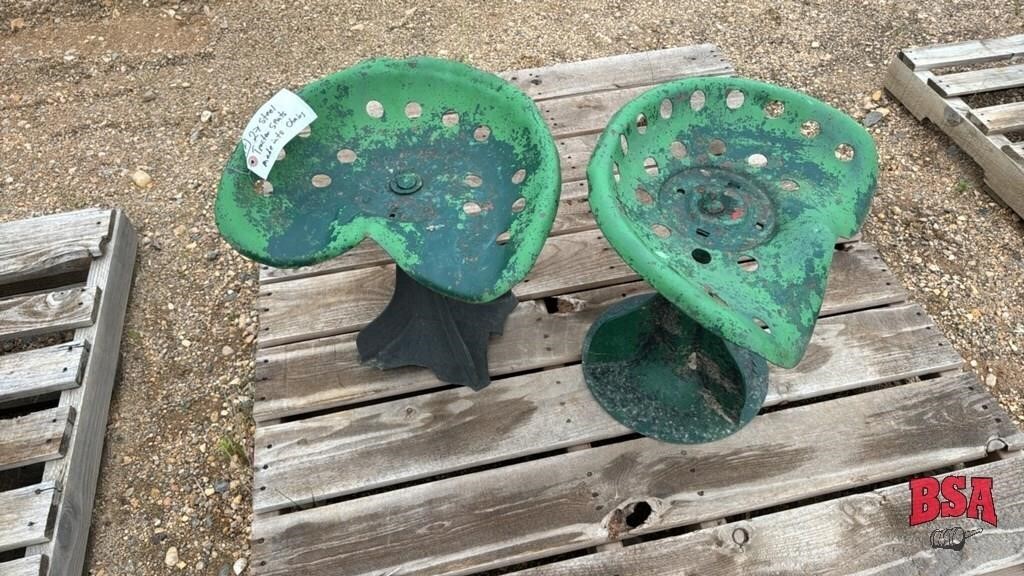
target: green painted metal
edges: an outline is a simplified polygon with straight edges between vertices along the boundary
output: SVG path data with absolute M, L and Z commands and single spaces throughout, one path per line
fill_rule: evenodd
M 610 245 L 660 294 L 633 297 L 611 308 L 595 323 L 584 342 L 583 371 L 592 394 L 614 418 L 640 433 L 672 442 L 692 443 L 716 440 L 739 430 L 757 414 L 767 393 L 768 361 L 788 368 L 796 365 L 804 354 L 820 310 L 836 239 L 856 232 L 867 213 L 877 180 L 877 154 L 870 136 L 852 119 L 819 101 L 797 92 L 743 78 L 691 78 L 659 86 L 628 103 L 615 115 L 600 138 L 588 168 L 591 208 Z
M 584 341 L 583 364 L 584 376 L 594 397 L 614 417 L 639 433 L 665 441 L 690 444 L 713 441 L 734 433 L 756 416 L 767 394 L 769 368 L 763 358 L 711 334 L 658 294 L 646 294 L 630 298 L 613 306 L 595 322 Z
M 559 161 L 555 144 L 535 104 L 516 87 L 491 74 L 452 61 L 422 57 L 403 60 L 371 59 L 307 85 L 297 93 L 318 114 L 307 137 L 297 137 L 285 147 L 285 157 L 276 163 L 266 184 L 247 169 L 241 144 L 234 150 L 222 174 L 216 204 L 217 225 L 225 239 L 244 256 L 278 267 L 298 267 L 333 258 L 369 237 L 379 243 L 414 280 L 447 296 L 470 302 L 489 302 L 509 291 L 532 267 L 551 228 L 560 189 Z
M 591 207 L 606 238 L 629 265 L 669 301 L 710 332 L 782 366 L 795 367 L 805 351 L 821 306 L 836 239 L 855 233 L 866 216 L 877 180 L 877 154 L 871 137 L 853 119 L 815 99 L 795 91 L 743 78 L 710 77 L 685 79 L 659 86 L 636 98 L 617 112 L 600 138 L 588 168 Z

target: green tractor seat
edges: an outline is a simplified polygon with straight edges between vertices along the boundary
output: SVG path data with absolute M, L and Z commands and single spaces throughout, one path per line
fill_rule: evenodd
M 290 141 L 265 182 L 247 169 L 243 146 L 237 146 L 222 174 L 216 205 L 217 224 L 224 238 L 243 255 L 275 267 L 298 267 L 330 259 L 372 237 L 397 264 L 396 293 L 385 312 L 359 335 L 359 351 L 365 361 L 384 367 L 412 364 L 430 366 L 443 380 L 479 387 L 487 384 L 486 345 L 489 334 L 499 332 L 516 302 L 509 290 L 528 273 L 540 251 L 555 215 L 561 183 L 557 151 L 536 106 L 525 94 L 498 77 L 452 61 L 421 57 L 404 60 L 372 59 L 304 86 L 297 94 L 318 114 L 308 133 Z
M 583 358 L 585 376 L 594 395 L 612 415 L 641 433 L 674 442 L 705 442 L 731 434 L 747 423 L 760 409 L 767 391 L 767 362 L 793 368 L 803 356 L 820 310 L 836 239 L 856 233 L 868 211 L 877 179 L 877 155 L 871 137 L 852 119 L 819 101 L 798 92 L 743 78 L 711 77 L 680 80 L 651 89 L 619 110 L 600 138 L 588 168 L 591 208 L 608 241 L 627 263 L 659 293 L 631 298 L 612 308 L 594 324 L 586 340 Z

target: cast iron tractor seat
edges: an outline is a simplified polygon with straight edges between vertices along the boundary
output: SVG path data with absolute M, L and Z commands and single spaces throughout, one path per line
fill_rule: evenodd
M 877 156 L 872 139 L 854 120 L 808 95 L 743 78 L 712 77 L 686 79 L 662 85 L 641 95 L 618 111 L 600 138 L 588 167 L 591 206 L 601 230 L 618 254 L 659 293 L 633 297 L 612 307 L 594 324 L 584 344 L 583 368 L 590 391 L 613 417 L 641 433 L 675 443 L 709 442 L 735 432 L 756 416 L 767 394 L 768 362 L 789 368 L 802 358 L 819 314 L 836 239 L 856 233 L 868 211 L 877 179 Z
M 242 145 L 236 148 L 223 172 L 216 205 L 217 224 L 226 240 L 246 257 L 277 267 L 298 267 L 332 259 L 371 237 L 394 259 L 396 266 L 396 293 L 385 311 L 357 337 L 361 359 L 384 368 L 411 364 L 429 367 L 445 381 L 481 388 L 488 383 L 486 348 L 489 334 L 498 333 L 517 301 L 510 291 L 533 266 L 552 224 L 560 189 L 559 162 L 554 142 L 534 103 L 514 86 L 493 75 L 456 62 L 423 57 L 404 60 L 372 59 L 313 82 L 297 93 L 318 114 L 309 131 L 290 142 L 265 182 L 247 169 Z

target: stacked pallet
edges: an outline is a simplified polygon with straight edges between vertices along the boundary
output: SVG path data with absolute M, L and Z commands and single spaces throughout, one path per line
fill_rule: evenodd
M 1024 217 L 1024 99 L 1010 90 L 1024 86 L 1024 64 L 1016 63 L 1024 53 L 1024 34 L 1011 37 L 937 45 L 903 50 L 891 64 L 884 85 L 917 119 L 927 119 L 949 136 L 984 169 L 986 183 L 997 199 Z M 981 93 L 1002 101 L 998 104 L 977 107 L 969 105 L 970 100 Z
M 93 209 L 0 224 L 0 342 L 8 341 L 8 351 L 0 354 L 0 576 L 81 575 L 111 393 L 118 364 L 120 342 L 136 251 L 136 235 L 129 221 L 120 211 Z

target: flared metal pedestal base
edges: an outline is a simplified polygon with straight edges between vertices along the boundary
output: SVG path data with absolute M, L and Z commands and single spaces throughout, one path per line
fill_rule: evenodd
M 422 286 L 396 266 L 395 291 L 389 304 L 378 317 L 358 334 L 357 345 L 361 362 L 383 369 L 414 365 L 430 369 L 440 380 L 480 390 L 490 383 L 487 361 L 487 350 L 490 334 L 501 334 L 506 319 L 519 302 L 510 291 L 492 302 L 480 304 L 455 300 Z
M 630 298 L 612 307 L 595 322 L 585 338 L 583 353 L 583 372 L 590 391 L 606 411 L 618 421 L 641 434 L 674 443 L 703 443 L 723 438 L 745 426 L 759 411 L 767 394 L 768 368 L 765 359 L 732 344 L 707 331 L 658 294 L 647 294 Z

